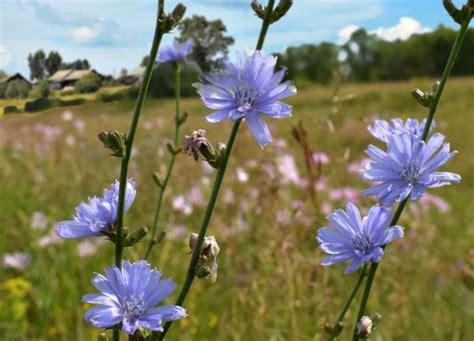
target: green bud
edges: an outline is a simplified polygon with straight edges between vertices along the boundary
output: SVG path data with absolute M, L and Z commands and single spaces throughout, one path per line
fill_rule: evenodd
M 443 5 L 445 9 L 455 22 L 461 25 L 463 25 L 467 20 L 471 20 L 470 19 L 469 17 L 473 14 L 471 13 L 472 7 L 472 0 L 467 4 L 462 7 L 461 10 L 456 7 L 452 2 L 452 0 L 443 0 Z
M 412 94 L 416 101 L 420 104 L 425 107 L 430 107 L 432 99 L 432 93 L 428 92 L 429 93 L 426 93 L 417 88 L 417 89 L 412 90 Z
M 335 326 L 332 326 L 328 323 L 326 323 L 323 327 L 326 332 L 327 333 L 335 338 L 339 336 L 343 329 L 343 324 L 340 320 Z
M 136 244 L 137 243 L 146 236 L 148 232 L 148 228 L 146 227 L 140 227 L 136 229 L 125 239 L 124 246 L 126 247 L 130 247 Z
M 251 8 L 253 9 L 255 13 L 259 18 L 263 20 L 265 16 L 265 7 L 260 4 L 259 4 L 257 0 L 252 0 L 251 4 Z
M 273 23 L 281 19 L 289 10 L 293 4 L 293 0 L 280 0 L 279 4 L 275 7 L 272 13 L 272 17 L 271 22 Z
M 188 112 L 186 111 L 184 111 L 183 114 L 178 117 L 178 126 L 180 126 L 184 124 L 189 116 Z
M 113 153 L 110 155 L 122 158 L 125 156 L 126 148 L 126 134 L 123 134 L 116 131 L 108 131 L 110 132 L 101 131 L 98 135 L 98 137 L 102 142 L 106 148 L 110 149 Z
M 182 3 L 178 3 L 172 11 L 171 14 L 176 24 L 178 24 L 182 19 L 183 18 L 186 11 L 186 5 L 185 7 Z
M 177 147 L 172 144 L 173 143 L 168 142 L 166 145 L 168 150 L 172 155 L 176 155 L 182 152 L 182 149 Z
M 164 182 L 160 175 L 158 175 L 160 174 L 156 172 L 154 173 L 153 173 L 152 177 L 157 186 L 161 188 L 164 186 Z

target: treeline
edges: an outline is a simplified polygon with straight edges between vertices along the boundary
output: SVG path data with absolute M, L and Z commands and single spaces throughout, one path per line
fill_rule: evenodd
M 333 78 L 336 71 L 341 72 L 351 81 L 365 82 L 369 81 L 402 80 L 418 77 L 439 77 L 442 73 L 457 31 L 440 25 L 434 32 L 413 35 L 409 39 L 390 42 L 381 39 L 363 29 L 359 29 L 352 34 L 350 39 L 342 46 L 326 42 L 316 45 L 307 44 L 296 47 L 290 47 L 282 54 L 276 54 L 279 58 L 279 64 L 288 68 L 288 79 L 301 79 L 324 84 L 329 83 Z M 474 75 L 474 65 L 471 61 L 474 57 L 474 29 L 470 28 L 467 32 L 463 46 L 453 71 L 453 76 Z
M 41 80 L 53 75 L 56 71 L 64 69 L 85 70 L 90 69 L 90 62 L 86 59 L 78 59 L 72 62 L 67 62 L 63 61 L 62 56 L 56 51 L 50 51 L 48 55 L 41 49 L 29 54 L 27 59 L 30 72 L 30 80 Z

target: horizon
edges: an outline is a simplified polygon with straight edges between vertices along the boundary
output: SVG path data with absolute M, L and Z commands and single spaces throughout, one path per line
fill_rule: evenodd
M 139 65 L 142 57 L 148 54 L 150 37 L 153 33 L 156 3 L 152 2 L 136 1 L 120 1 L 121 6 L 111 6 L 110 0 L 94 2 L 89 0 L 78 1 L 68 0 L 57 3 L 50 1 L 7 1 L 1 3 L 0 68 L 10 74 L 18 72 L 29 78 L 30 74 L 27 61 L 28 54 L 42 48 L 46 53 L 53 50 L 58 51 L 67 63 L 77 59 L 88 59 L 92 68 L 103 74 L 117 76 L 122 68 L 130 70 Z M 358 28 L 363 28 L 384 40 L 408 39 L 412 34 L 428 32 L 440 25 L 456 27 L 441 5 L 424 1 L 407 4 L 397 0 L 356 2 L 352 0 L 316 0 L 312 1 L 295 1 L 292 12 L 269 31 L 265 53 L 284 52 L 288 47 L 306 44 L 318 44 L 324 41 L 340 44 L 349 38 L 352 32 Z M 259 21 L 254 19 L 249 0 L 230 1 L 220 0 L 204 1 L 190 0 L 182 1 L 187 7 L 186 17 L 203 14 L 209 20 L 222 19 L 227 28 L 227 33 L 235 38 L 235 44 L 230 47 L 231 59 L 237 51 L 252 49 L 257 34 Z M 163 45 L 170 44 L 177 35 L 176 30 L 164 38 Z M 178 1 L 169 1 L 166 5 L 166 11 L 171 11 Z

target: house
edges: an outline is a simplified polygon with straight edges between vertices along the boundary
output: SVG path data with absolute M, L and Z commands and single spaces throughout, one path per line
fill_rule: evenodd
M 138 66 L 130 71 L 127 75 L 120 78 L 120 82 L 125 85 L 140 85 L 143 79 L 146 67 L 140 66 Z
M 31 89 L 33 85 L 30 81 L 21 74 L 19 73 L 15 73 L 2 80 L 2 82 L 9 83 L 16 80 L 20 80 L 24 82 L 28 85 L 29 89 Z
M 51 89 L 62 89 L 67 86 L 74 86 L 77 81 L 86 76 L 92 74 L 96 75 L 102 79 L 105 77 L 93 69 L 83 70 L 64 69 L 66 70 L 59 70 L 52 75 L 48 79 Z

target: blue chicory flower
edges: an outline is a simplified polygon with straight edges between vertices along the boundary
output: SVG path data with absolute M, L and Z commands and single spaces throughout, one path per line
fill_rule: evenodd
M 264 56 L 259 50 L 250 55 L 241 56 L 237 64 L 232 63 L 226 60 L 223 71 L 207 74 L 201 83 L 194 84 L 201 96 L 203 102 L 208 108 L 217 110 L 206 117 L 208 121 L 214 123 L 229 118 L 235 121 L 244 117 L 254 137 L 262 148 L 271 142 L 272 138 L 268 128 L 261 115 L 265 115 L 274 118 L 286 118 L 291 116 L 292 107 L 280 101 L 285 98 L 296 94 L 296 89 L 291 81 L 282 82 L 285 73 L 285 69 L 275 72 L 277 58 L 273 56 Z
M 389 121 L 383 120 L 375 120 L 373 124 L 367 128 L 368 130 L 374 137 L 383 142 L 388 143 L 390 136 L 395 133 L 399 134 L 404 133 L 409 133 L 412 137 L 420 139 L 421 138 L 426 125 L 426 119 L 424 119 L 420 122 L 416 119 L 407 118 L 406 122 L 399 118 L 394 118 Z M 430 132 L 434 127 L 434 121 L 430 128 Z
M 179 306 L 169 305 L 155 307 L 176 289 L 176 285 L 171 278 L 161 280 L 161 272 L 152 268 L 146 261 L 142 260 L 134 263 L 123 261 L 121 270 L 115 266 L 106 268 L 106 276 L 97 273 L 92 280 L 92 284 L 101 294 L 86 294 L 81 300 L 86 303 L 99 304 L 85 312 L 85 320 L 98 328 L 111 328 L 122 322 L 122 331 L 130 335 L 134 334 L 139 327 L 155 331 L 162 331 L 162 322 L 176 320 L 187 316 L 185 309 Z
M 388 148 L 387 153 L 371 144 L 365 152 L 373 160 L 366 165 L 366 169 L 362 173 L 362 179 L 373 182 L 380 182 L 376 185 L 371 187 L 364 191 L 364 195 L 377 195 L 379 200 L 386 206 L 390 206 L 396 201 L 402 201 L 410 195 L 412 200 L 418 199 L 424 195 L 427 188 L 439 187 L 460 181 L 461 177 L 457 174 L 449 172 L 437 172 L 436 170 L 449 161 L 457 152 L 450 152 L 450 143 L 444 143 L 444 135 L 437 133 L 432 135 L 427 142 L 414 138 L 413 134 L 404 133 L 400 134 L 392 134 L 388 139 Z
M 362 218 L 358 209 L 353 203 L 348 203 L 346 207 L 346 211 L 340 209 L 335 211 L 327 217 L 331 226 L 319 228 L 317 235 L 317 240 L 322 250 L 329 255 L 323 258 L 321 264 L 327 266 L 347 261 L 352 260 L 346 268 L 346 273 L 350 273 L 358 269 L 361 265 L 370 262 L 379 262 L 384 253 L 382 246 L 392 241 L 403 237 L 403 228 L 399 226 L 395 226 L 389 227 L 392 214 L 391 208 L 376 205 L 372 206 L 366 217 Z
M 190 38 L 183 43 L 179 43 L 176 39 L 173 43 L 173 45 L 167 46 L 162 47 L 159 51 L 157 61 L 163 63 L 175 63 L 183 61 L 191 52 L 193 47 L 193 40 Z
M 58 224 L 56 228 L 56 233 L 59 237 L 69 239 L 103 235 L 103 232 L 109 231 L 116 222 L 118 211 L 119 181 L 112 184 L 111 188 L 104 191 L 103 197 L 94 197 L 90 198 L 88 203 L 81 203 L 76 209 L 76 214 L 73 220 L 63 221 Z M 127 182 L 124 208 L 126 212 L 133 203 L 136 193 L 136 186 L 133 180 L 129 179 Z

